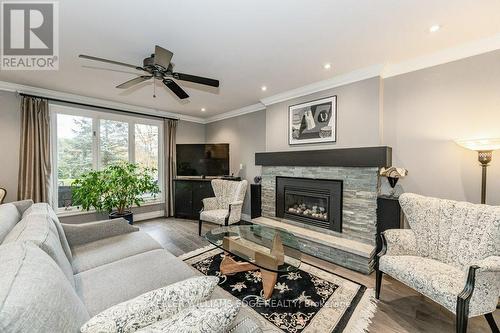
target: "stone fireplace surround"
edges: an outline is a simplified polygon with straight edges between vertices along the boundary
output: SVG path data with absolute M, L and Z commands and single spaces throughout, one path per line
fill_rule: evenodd
M 256 165 L 262 165 L 262 217 L 252 220 L 253 223 L 262 224 L 286 229 L 292 232 L 302 239 L 302 246 L 301 251 L 328 261 L 368 274 L 373 270 L 375 250 L 377 197 L 380 185 L 379 176 L 379 168 L 392 165 L 391 147 L 370 147 L 368 148 L 353 148 L 307 151 L 296 151 L 272 153 L 256 153 Z M 286 219 L 276 217 L 276 177 L 295 177 L 299 178 L 341 180 L 343 184 L 342 223 L 342 233 Z

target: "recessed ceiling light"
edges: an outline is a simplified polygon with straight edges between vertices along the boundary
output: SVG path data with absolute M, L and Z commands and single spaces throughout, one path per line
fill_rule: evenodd
M 207 110 L 205 108 L 201 108 L 201 112 L 205 112 Z
M 324 69 L 328 70 L 331 69 L 331 64 L 329 63 L 327 63 L 323 65 Z
M 429 28 L 430 33 L 431 32 L 432 33 L 436 32 L 440 30 L 441 26 L 437 24 L 433 25 Z
M 267 89 L 267 87 L 266 86 L 262 86 L 261 89 L 262 91 L 266 91 Z

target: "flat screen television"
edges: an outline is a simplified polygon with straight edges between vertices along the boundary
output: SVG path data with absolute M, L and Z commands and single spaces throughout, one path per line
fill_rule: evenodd
M 218 144 L 176 144 L 177 176 L 218 176 L 229 175 L 229 143 L 222 143 Z

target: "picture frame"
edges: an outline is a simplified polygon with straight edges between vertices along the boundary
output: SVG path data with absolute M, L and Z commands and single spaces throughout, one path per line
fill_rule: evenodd
M 337 110 L 337 95 L 333 96 L 289 106 L 288 115 L 288 129 L 289 145 L 296 145 L 318 143 L 329 143 L 336 142 Z

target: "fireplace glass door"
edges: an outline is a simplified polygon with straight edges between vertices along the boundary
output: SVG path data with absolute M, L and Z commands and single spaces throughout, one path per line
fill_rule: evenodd
M 327 229 L 338 232 L 342 232 L 342 180 L 302 178 L 276 176 L 276 217 L 298 222 L 302 225 Z
M 328 226 L 329 222 L 329 196 L 320 192 L 322 191 L 314 191 L 287 189 L 285 187 L 284 200 L 285 205 L 284 210 L 285 214 L 293 215 L 297 218 L 305 220 L 312 224 L 316 224 L 319 226 Z

